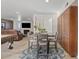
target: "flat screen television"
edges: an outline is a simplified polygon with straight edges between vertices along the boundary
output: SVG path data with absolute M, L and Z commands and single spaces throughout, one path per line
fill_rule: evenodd
M 22 23 L 22 28 L 31 28 L 31 23 Z

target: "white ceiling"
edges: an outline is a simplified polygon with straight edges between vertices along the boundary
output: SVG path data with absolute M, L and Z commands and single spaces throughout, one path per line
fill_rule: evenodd
M 22 17 L 22 19 L 26 19 L 28 17 L 33 17 L 33 15 L 38 13 L 45 14 L 50 14 L 51 13 L 52 14 L 58 12 L 56 11 L 60 11 L 64 8 L 65 8 L 66 3 L 68 2 L 70 5 L 70 1 L 71 2 L 75 0 L 49 0 L 49 3 L 46 3 L 45 0 L 1 0 L 1 14 L 2 18 L 16 18 L 17 16 L 16 12 L 18 12 Z

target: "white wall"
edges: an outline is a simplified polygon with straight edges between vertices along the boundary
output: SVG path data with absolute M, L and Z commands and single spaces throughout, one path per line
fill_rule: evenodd
M 57 24 L 58 18 L 57 20 L 57 15 L 55 15 L 57 14 L 53 15 L 52 24 L 52 32 L 54 35 L 57 31 Z
M 16 19 L 14 19 L 14 29 L 17 30 L 21 31 L 23 34 L 23 30 L 27 29 L 25 30 L 31 30 L 32 32 L 33 26 L 33 20 L 31 18 L 30 20 L 26 19 L 27 20 L 23 19 L 25 20 L 21 19 L 21 21 L 19 21 Z M 31 28 L 22 28 L 21 22 L 22 23 L 31 23 Z
M 41 15 L 38 14 L 34 15 L 34 24 L 35 22 L 34 26 L 36 24 L 38 27 L 40 22 L 41 26 L 42 27 L 43 27 L 49 32 L 47 33 L 51 33 L 55 34 L 57 31 L 57 19 L 56 14 L 50 15 Z
M 47 33 L 51 33 L 55 34 L 57 31 L 57 15 L 55 14 L 49 15 L 45 15 L 41 14 L 43 15 L 39 14 L 36 14 L 32 17 L 34 18 L 29 20 L 27 19 L 23 19 L 25 20 L 21 19 L 21 21 L 18 21 L 16 18 L 14 21 L 14 29 L 19 30 L 23 33 L 23 29 L 21 27 L 21 23 L 24 22 L 28 22 L 28 21 L 32 23 L 32 28 L 29 30 L 34 31 L 34 28 L 35 22 L 38 27 L 40 22 L 41 25 L 42 23 L 41 27 L 47 28 L 45 29 L 49 32 Z M 20 25 L 19 26 L 19 24 L 20 24 Z

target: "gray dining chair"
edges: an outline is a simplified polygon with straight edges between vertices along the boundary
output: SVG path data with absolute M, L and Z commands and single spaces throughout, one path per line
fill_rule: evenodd
M 37 48 L 37 36 L 33 33 L 28 33 L 28 50 L 35 48 Z
M 57 45 L 58 33 L 56 31 L 55 35 L 52 35 L 48 36 L 49 44 L 49 48 L 52 48 L 56 50 L 56 52 L 58 52 Z
M 47 47 L 48 35 L 47 33 L 39 33 L 37 36 L 37 59 L 40 57 L 38 56 L 46 56 L 48 58 L 47 52 Z M 42 49 L 46 48 L 45 50 Z M 45 52 L 44 53 L 44 51 L 45 51 Z

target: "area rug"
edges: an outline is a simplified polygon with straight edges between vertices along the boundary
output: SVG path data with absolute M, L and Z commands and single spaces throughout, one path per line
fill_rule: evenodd
M 29 49 L 31 50 L 26 49 L 22 52 L 21 59 L 63 59 L 65 57 L 64 50 L 62 48 L 58 48 L 58 52 L 57 53 L 55 49 L 50 49 L 49 51 L 49 55 L 47 56 L 48 55 L 40 56 L 37 58 L 37 49 L 35 48 L 33 49 Z M 42 54 L 46 53 L 46 48 L 42 48 L 44 49 L 40 49 L 40 53 Z

